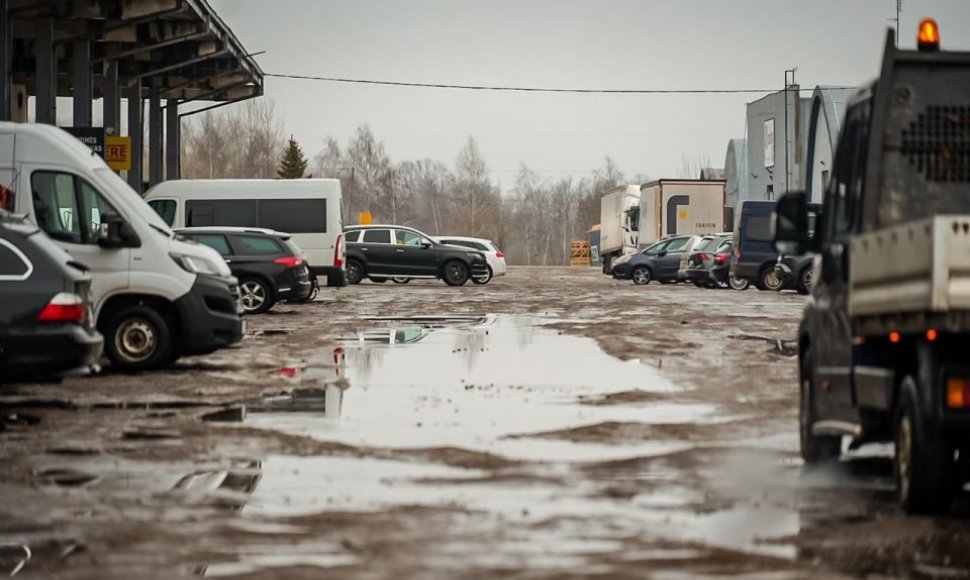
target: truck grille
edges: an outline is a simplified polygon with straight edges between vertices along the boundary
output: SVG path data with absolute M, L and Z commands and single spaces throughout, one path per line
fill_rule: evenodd
M 901 153 L 928 181 L 939 182 L 970 182 L 970 106 L 928 106 L 909 126 L 902 129 Z

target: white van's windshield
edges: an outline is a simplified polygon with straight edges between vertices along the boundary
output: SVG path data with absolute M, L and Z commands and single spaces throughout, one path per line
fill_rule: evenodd
M 148 223 L 154 229 L 171 238 L 175 235 L 168 226 L 148 204 L 123 180 L 109 168 L 104 167 L 95 169 L 95 173 L 102 186 L 116 193 L 125 205 Z

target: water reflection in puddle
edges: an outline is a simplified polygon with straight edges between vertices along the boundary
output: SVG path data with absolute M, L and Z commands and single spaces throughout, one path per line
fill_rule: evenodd
M 339 422 L 327 420 L 309 401 L 287 401 L 287 413 L 273 411 L 278 402 L 253 409 L 248 424 L 293 432 L 347 444 L 397 448 L 453 446 L 498 454 L 510 459 L 574 461 L 603 460 L 669 451 L 677 447 L 667 442 L 643 441 L 612 445 L 529 438 L 506 439 L 507 435 L 550 431 L 609 421 L 656 423 L 696 422 L 711 418 L 714 409 L 712 405 L 661 403 L 614 406 L 578 405 L 579 398 L 635 390 L 665 393 L 677 388 L 654 369 L 636 361 L 622 362 L 602 352 L 594 341 L 535 327 L 529 318 L 498 317 L 466 320 L 438 328 L 413 325 L 370 330 L 342 340 L 343 366 L 332 365 L 329 351 L 320 355 L 322 366 L 304 365 L 299 375 L 318 374 L 318 384 L 338 379 L 345 380 L 340 389 L 328 388 L 326 397 L 342 398 Z M 332 419 L 337 413 L 325 412 Z

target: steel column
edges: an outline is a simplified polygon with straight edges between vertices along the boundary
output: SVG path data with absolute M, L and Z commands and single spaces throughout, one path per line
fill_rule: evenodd
M 12 28 L 8 5 L 9 0 L 0 0 L 0 120 L 5 121 L 11 119 L 12 78 L 11 71 L 12 49 Z
M 103 126 L 108 134 L 115 135 L 121 135 L 120 111 L 121 109 L 120 103 L 121 99 L 117 60 L 109 60 L 104 65 L 103 116 Z
M 152 87 L 149 96 L 149 142 L 148 146 L 149 168 L 149 187 L 163 181 L 163 122 L 159 87 Z
M 35 40 L 35 121 L 39 123 L 56 124 L 56 91 L 57 87 L 56 70 L 56 57 L 53 39 L 54 33 L 54 22 L 52 17 L 43 17 L 35 20 L 36 35 Z
M 76 40 L 73 44 L 73 125 L 77 127 L 91 127 L 93 93 L 92 84 L 92 74 L 90 60 L 90 44 L 88 40 Z
M 179 101 L 176 99 L 169 99 L 166 103 L 166 121 L 167 125 L 165 142 L 166 156 L 166 167 L 165 180 L 180 179 L 181 125 L 178 110 Z
M 131 168 L 128 172 L 128 183 L 138 193 L 142 193 L 143 139 L 141 85 L 140 81 L 135 81 L 128 90 L 128 134 L 131 139 Z

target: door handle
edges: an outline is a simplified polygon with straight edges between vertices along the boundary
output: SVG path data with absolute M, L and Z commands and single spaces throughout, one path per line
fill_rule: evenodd
M 366 252 L 368 251 L 368 248 L 364 247 L 365 248 L 361 248 L 361 251 Z
M 402 249 L 397 249 L 396 252 L 398 253 L 402 253 L 405 251 Z
M 225 259 L 225 263 L 228 263 L 226 264 L 233 262 L 229 259 Z

